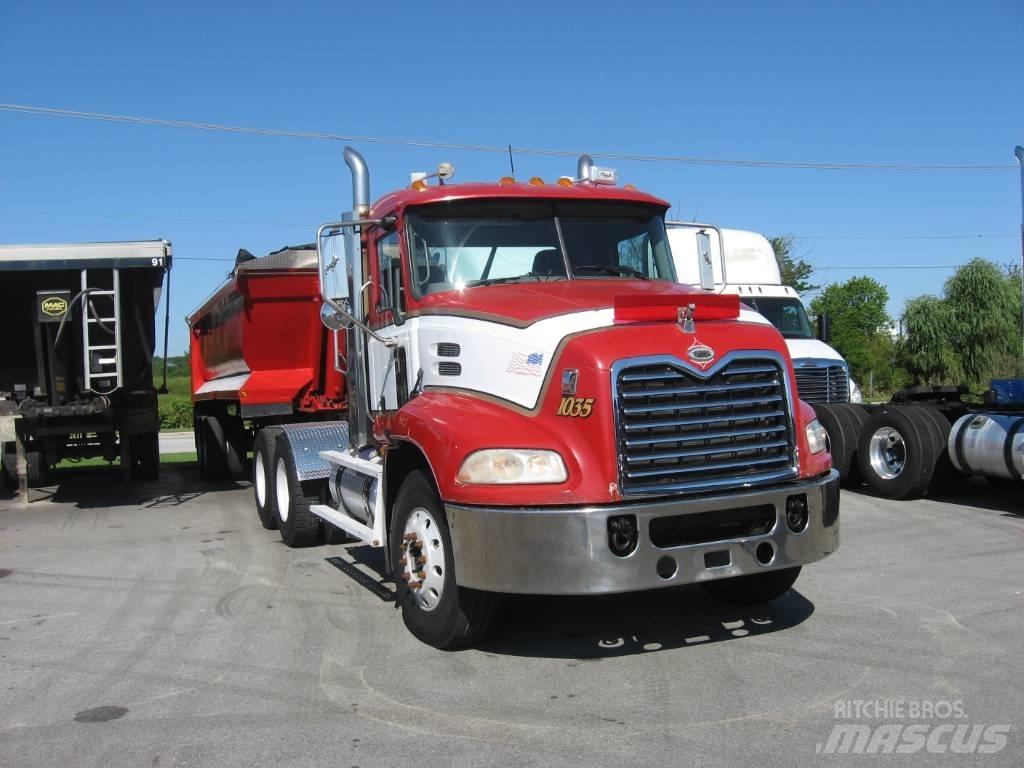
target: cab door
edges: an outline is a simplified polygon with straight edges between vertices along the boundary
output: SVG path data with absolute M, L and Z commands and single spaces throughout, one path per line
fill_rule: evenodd
M 374 229 L 368 233 L 368 249 L 373 286 L 370 291 L 369 324 L 381 337 L 396 339 L 398 345 L 391 347 L 369 336 L 367 346 L 368 356 L 369 410 L 373 413 L 396 410 L 408 400 L 411 384 L 409 372 L 410 362 L 411 330 L 404 317 L 406 289 L 403 283 L 402 266 L 401 230 L 396 227 L 389 230 Z

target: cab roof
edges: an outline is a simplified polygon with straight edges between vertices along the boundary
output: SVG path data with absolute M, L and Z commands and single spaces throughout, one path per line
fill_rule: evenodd
M 587 184 L 575 184 L 568 186 L 553 184 L 536 185 L 525 182 L 487 183 L 435 184 L 420 190 L 409 187 L 388 194 L 378 200 L 371 206 L 370 217 L 378 217 L 391 214 L 401 215 L 406 207 L 465 200 L 501 200 L 524 199 L 622 202 L 645 204 L 666 210 L 671 206 L 668 202 L 647 193 L 619 186 Z

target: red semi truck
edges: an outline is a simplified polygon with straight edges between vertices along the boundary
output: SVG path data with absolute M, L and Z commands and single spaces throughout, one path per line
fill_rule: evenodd
M 421 640 L 441 648 L 472 643 L 486 631 L 499 593 L 598 594 L 698 583 L 720 598 L 741 602 L 769 601 L 789 590 L 803 565 L 822 559 L 839 546 L 839 491 L 822 427 L 799 397 L 785 343 L 774 327 L 741 321 L 738 297 L 717 295 L 677 284 L 665 229 L 665 201 L 616 183 L 614 173 L 580 157 L 575 178 L 454 184 L 448 163 L 370 205 L 368 171 L 360 154 L 345 148 L 353 179 L 353 212 L 319 229 L 315 244 L 239 262 L 230 280 L 190 318 L 196 425 L 201 467 L 209 478 L 242 471 L 250 449 L 256 505 L 263 523 L 294 547 L 343 534 L 384 550 L 406 625 Z

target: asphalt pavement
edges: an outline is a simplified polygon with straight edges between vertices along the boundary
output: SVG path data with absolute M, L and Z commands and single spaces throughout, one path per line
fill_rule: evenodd
M 844 491 L 842 498 L 842 544 L 838 554 L 804 570 L 793 591 L 765 608 L 739 609 L 714 602 L 694 587 L 603 598 L 514 598 L 491 638 L 475 649 L 446 653 L 421 645 L 407 633 L 379 573 L 379 553 L 359 544 L 291 550 L 258 523 L 247 484 L 202 485 L 192 465 L 175 465 L 157 483 L 120 489 L 117 472 L 67 472 L 54 489 L 34 491 L 28 508 L 0 498 L 0 766 L 66 766 L 586 766 L 1021 765 L 1024 761 L 1024 642 L 1024 509 L 1019 495 L 973 482 L 951 498 L 900 503 Z M 891 727 L 906 746 L 911 722 L 925 729 L 918 750 L 894 748 Z M 857 755 L 857 742 L 836 741 L 850 724 L 867 729 Z M 962 725 L 969 753 L 952 754 L 953 727 Z

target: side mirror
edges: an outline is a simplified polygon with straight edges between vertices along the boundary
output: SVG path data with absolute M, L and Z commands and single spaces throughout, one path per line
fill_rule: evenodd
M 827 313 L 822 313 L 818 315 L 817 322 L 817 332 L 816 337 L 824 343 L 829 343 L 831 339 L 830 318 Z
M 340 227 L 322 228 L 318 236 L 317 253 L 322 296 L 326 300 L 338 301 L 350 297 L 349 274 L 349 250 L 347 241 L 352 230 Z
M 710 237 L 706 230 L 700 230 L 696 234 L 700 288 L 707 290 L 715 290 L 715 285 L 712 259 L 711 254 Z
M 324 326 L 331 331 L 346 331 L 351 324 L 351 317 L 344 314 L 329 303 L 323 302 L 320 312 L 320 318 Z

